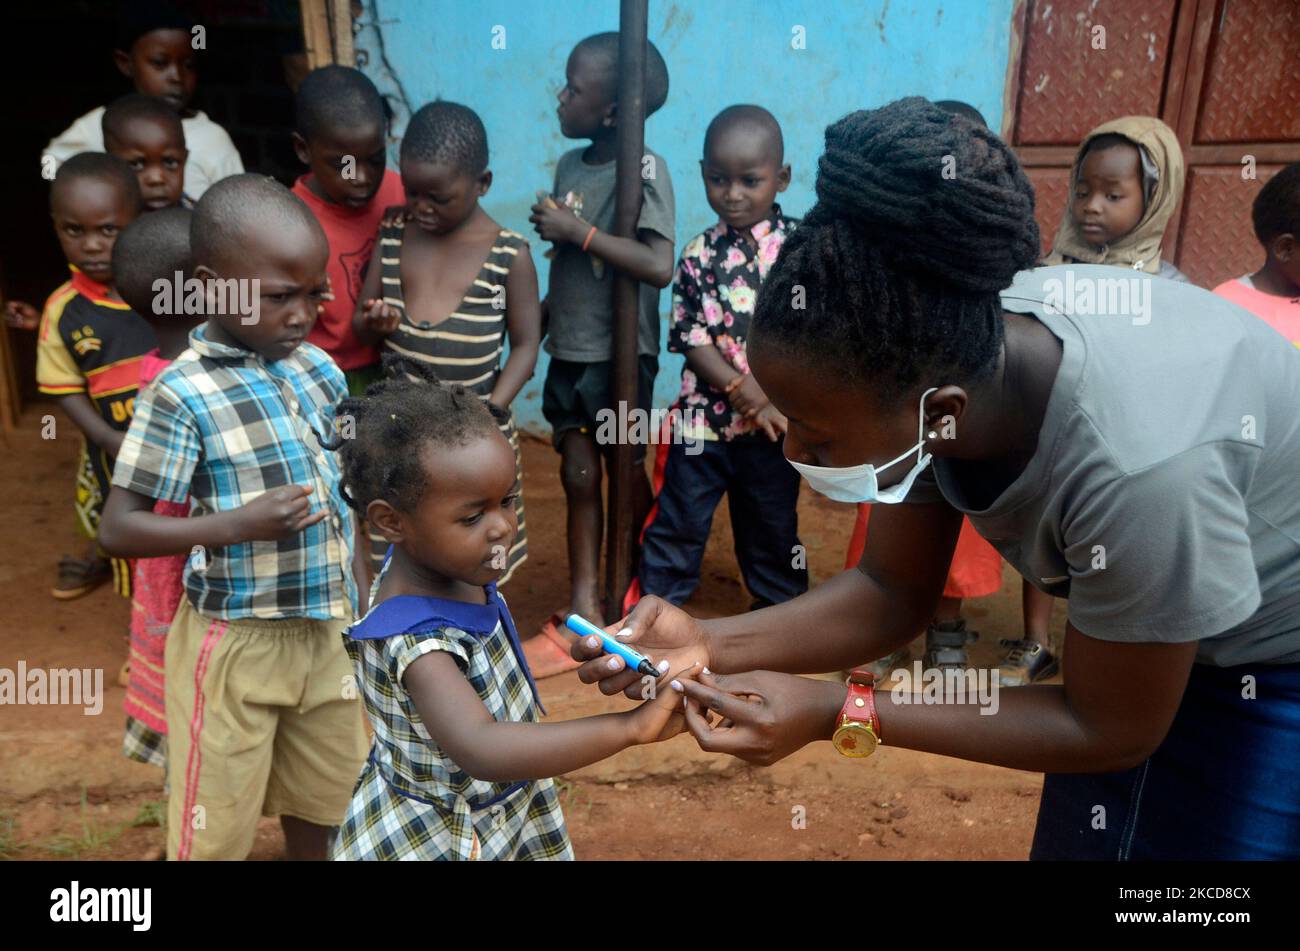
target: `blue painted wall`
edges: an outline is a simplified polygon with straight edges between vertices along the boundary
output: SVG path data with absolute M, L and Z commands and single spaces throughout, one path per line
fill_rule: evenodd
M 677 196 L 677 248 L 713 222 L 697 170 L 704 130 L 712 117 L 726 105 L 751 101 L 771 110 L 782 125 L 794 182 L 781 200 L 785 211 L 799 216 L 812 204 L 816 161 L 826 125 L 846 113 L 912 94 L 964 100 L 980 110 L 994 130 L 1000 127 L 1013 0 L 763 0 L 757 3 L 650 0 L 649 35 L 666 59 L 670 75 L 669 102 L 646 122 L 646 142 L 667 160 Z M 369 0 L 357 39 L 368 73 L 399 107 L 398 134 L 411 110 L 438 97 L 467 104 L 480 114 L 488 133 L 494 184 L 483 205 L 501 223 L 535 239 L 527 218 L 535 190 L 551 188 L 556 158 L 580 143 L 562 138 L 554 112 L 568 54 L 583 36 L 618 28 L 618 0 Z M 547 432 L 539 405 L 548 357 L 542 353 L 536 374 L 515 403 L 515 415 L 525 429 Z M 655 405 L 667 405 L 677 393 L 682 357 L 663 352 Z M 548 274 L 540 239 L 532 247 L 544 296 Z M 795 26 L 803 26 L 806 48 L 792 49 Z M 670 293 L 660 295 L 665 320 Z M 493 48 L 494 35 L 504 38 L 504 49 Z

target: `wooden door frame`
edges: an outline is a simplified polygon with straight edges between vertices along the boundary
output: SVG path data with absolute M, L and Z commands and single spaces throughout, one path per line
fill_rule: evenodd
M 355 66 L 352 25 L 351 0 L 300 0 L 301 16 L 304 44 L 309 70 L 332 64 Z

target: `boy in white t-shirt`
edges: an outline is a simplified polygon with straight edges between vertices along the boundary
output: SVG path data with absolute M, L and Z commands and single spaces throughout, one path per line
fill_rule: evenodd
M 163 99 L 181 114 L 188 154 L 184 180 L 184 192 L 196 201 L 213 182 L 244 171 L 242 161 L 228 133 L 202 112 L 189 106 L 197 81 L 197 65 L 190 21 L 168 4 L 147 0 L 124 11 L 113 56 L 118 70 L 132 82 L 137 92 Z M 79 152 L 105 151 L 101 123 L 104 107 L 99 106 L 82 116 L 48 144 L 42 155 L 52 156 L 58 165 Z

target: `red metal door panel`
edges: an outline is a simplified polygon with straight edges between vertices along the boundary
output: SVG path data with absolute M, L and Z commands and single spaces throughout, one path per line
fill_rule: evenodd
M 1178 0 L 1054 0 L 1030 0 L 1020 70 L 1020 90 L 1013 141 L 1014 145 L 1077 145 L 1089 129 L 1109 119 L 1128 114 L 1161 115 L 1164 81 Z M 1093 49 L 1093 29 L 1099 26 L 1105 29 L 1105 49 Z
M 1128 113 L 1162 116 L 1177 130 L 1188 168 L 1182 203 L 1163 241 L 1164 256 L 1178 265 L 1194 282 L 1207 287 L 1258 268 L 1262 256 L 1251 225 L 1250 208 L 1261 185 L 1285 163 L 1300 160 L 1300 0 L 1166 0 L 1135 2 L 1020 0 L 1013 17 L 1013 48 L 1020 56 L 1008 75 L 1017 86 L 1009 99 L 1010 135 L 1037 193 L 1037 215 L 1046 249 L 1066 208 L 1068 166 L 1083 135 L 1097 123 Z M 1243 181 L 1241 160 L 1249 154 L 1258 162 L 1258 179 Z M 1093 50 L 1091 29 L 1096 25 L 1106 26 L 1107 50 Z
M 1257 270 L 1263 261 L 1263 252 L 1254 234 L 1251 216 L 1252 203 L 1263 185 L 1280 167 L 1259 168 L 1257 180 L 1243 180 L 1240 166 L 1193 166 L 1185 186 L 1178 265 L 1194 284 L 1211 288 L 1224 281 Z
M 1069 184 L 1070 168 L 1057 168 L 1031 167 L 1026 169 L 1026 174 L 1034 188 L 1036 217 L 1040 230 L 1044 255 L 1050 252 L 1056 232 L 1065 213 L 1066 203 L 1069 197 Z
M 1300 139 L 1300 3 L 1295 0 L 1224 0 L 1207 61 L 1205 85 L 1194 140 L 1198 144 L 1258 141 L 1283 141 Z

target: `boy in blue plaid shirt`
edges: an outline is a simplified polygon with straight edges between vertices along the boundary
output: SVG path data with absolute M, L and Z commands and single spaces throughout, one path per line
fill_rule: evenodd
M 184 577 L 186 593 L 168 635 L 165 676 L 169 751 L 168 857 L 243 859 L 251 848 L 260 815 L 280 815 L 289 858 L 325 858 L 330 828 L 339 824 L 365 753 L 365 736 L 341 632 L 354 616 L 357 601 L 355 523 L 339 489 L 339 470 L 333 454 L 321 448 L 333 425 L 333 410 L 346 391 L 343 374 L 324 352 L 304 342 L 325 293 L 327 240 L 307 207 L 282 186 L 259 175 L 226 178 L 206 192 L 193 213 L 191 236 L 195 278 L 205 284 L 207 321 L 190 335 L 190 345 L 142 395 L 121 449 L 101 529 L 101 544 L 120 557 L 143 557 L 193 552 Z M 190 519 L 154 515 L 154 500 L 181 501 L 192 498 Z M 169 290 L 154 300 L 161 307 L 172 294 Z

